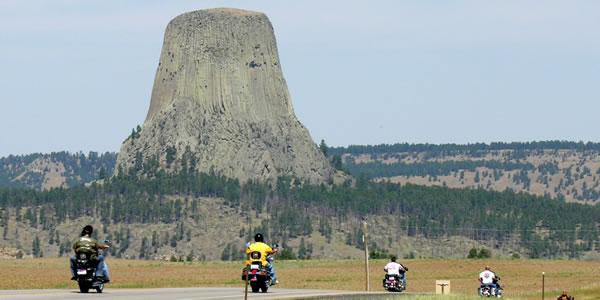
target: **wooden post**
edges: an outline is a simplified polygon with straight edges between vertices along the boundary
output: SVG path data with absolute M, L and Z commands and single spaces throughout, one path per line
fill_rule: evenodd
M 369 263 L 368 244 L 367 226 L 367 222 L 363 222 L 364 227 L 364 231 L 363 240 L 365 248 L 365 260 L 366 280 L 366 291 L 370 291 L 369 276 Z
M 545 284 L 545 272 L 542 272 L 542 300 L 544 300 L 544 296 Z
M 245 275 L 245 295 L 244 299 L 247 300 L 248 296 L 248 292 L 249 278 L 248 274 L 249 268 L 247 264 L 244 269 Z M 247 220 L 247 224 L 250 232 L 250 229 L 249 220 Z M 245 259 L 248 259 L 248 255 L 246 251 L 247 249 L 246 250 L 245 248 L 244 253 L 246 253 L 247 258 Z
M 245 295 L 244 299 L 247 300 L 248 298 L 248 287 L 249 283 L 248 278 L 249 277 L 248 274 L 248 270 L 247 265 L 244 271 L 245 273 Z

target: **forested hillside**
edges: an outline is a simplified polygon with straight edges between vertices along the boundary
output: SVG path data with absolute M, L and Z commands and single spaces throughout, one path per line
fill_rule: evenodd
M 462 145 L 402 144 L 367 146 L 354 146 L 327 149 L 330 156 L 338 158 L 341 166 L 354 176 L 365 176 L 370 179 L 389 180 L 393 182 L 465 188 L 482 188 L 488 190 L 504 191 L 508 189 L 530 193 L 550 198 L 555 198 L 563 201 L 596 204 L 600 198 L 600 143 L 580 143 L 548 140 L 547 142 L 474 144 Z
M 87 156 L 82 153 L 72 153 L 64 152 L 54 152 L 50 154 L 42 154 L 38 153 L 26 155 L 11 155 L 7 157 L 0 158 L 0 187 L 15 187 L 20 188 L 27 187 L 39 190 L 57 187 L 69 187 L 87 183 L 93 180 L 106 177 L 112 175 L 116 160 L 117 154 L 107 152 L 103 154 L 99 154 L 96 152 L 90 152 Z
M 129 170 L 121 170 L 111 178 L 114 155 L 54 153 L 50 155 L 12 156 L 1 160 L 5 178 L 18 178 L 0 188 L 0 248 L 22 249 L 28 256 L 59 256 L 68 254 L 73 240 L 82 226 L 89 223 L 97 227 L 97 237 L 111 240 L 110 256 L 151 259 L 179 258 L 231 260 L 242 257 L 244 244 L 258 231 L 265 233 L 270 242 L 278 242 L 286 248 L 288 257 L 360 257 L 363 246 L 361 222 L 368 221 L 370 246 L 374 256 L 387 253 L 410 257 L 465 257 L 472 247 L 488 249 L 496 256 L 599 258 L 598 226 L 600 222 L 600 206 L 571 203 L 577 201 L 593 204 L 597 201 L 600 164 L 597 144 L 560 142 L 458 145 L 407 145 L 353 146 L 346 148 L 329 148 L 323 141 L 320 147 L 335 167 L 358 176 L 340 185 L 312 185 L 295 178 L 281 177 L 274 182 L 261 183 L 252 181 L 244 183 L 215 174 L 198 173 L 187 157 L 170 160 L 181 172 L 170 174 L 161 169 L 157 158 L 138 162 Z M 27 172 L 49 172 L 38 166 L 60 162 L 65 170 L 60 174 L 76 174 L 68 182 L 76 186 L 66 188 L 67 181 L 55 188 L 31 183 L 32 188 L 15 188 L 31 177 Z M 98 179 L 88 185 L 76 184 Z
M 487 191 L 483 189 L 457 189 L 369 181 L 364 178 L 339 186 L 311 185 L 292 178 L 280 178 L 273 184 L 251 182 L 244 184 L 218 175 L 196 174 L 192 170 L 170 175 L 159 170 L 146 178 L 138 178 L 133 172 L 87 186 L 39 191 L 28 189 L 0 189 L 0 215 L 2 231 L 0 247 L 19 247 L 34 255 L 56 256 L 69 253 L 71 242 L 84 222 L 90 222 L 99 228 L 100 237 L 112 240 L 111 255 L 141 258 L 155 258 L 162 255 L 194 256 L 210 259 L 230 259 L 241 256 L 245 242 L 257 231 L 264 232 L 270 241 L 276 241 L 292 249 L 297 255 L 319 257 L 329 256 L 346 257 L 342 249 L 363 247 L 360 220 L 367 220 L 373 228 L 370 234 L 372 251 L 402 255 L 434 256 L 439 255 L 464 257 L 472 245 L 461 241 L 475 241 L 490 248 L 499 256 L 516 253 L 533 257 L 579 257 L 585 253 L 598 253 L 598 225 L 600 217 L 600 207 L 566 203 L 523 193 Z M 433 252 L 445 242 L 453 252 Z

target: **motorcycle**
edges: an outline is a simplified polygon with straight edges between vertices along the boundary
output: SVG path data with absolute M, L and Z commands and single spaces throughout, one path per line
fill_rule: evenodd
M 383 281 L 383 288 L 391 292 L 401 292 L 406 289 L 405 280 L 404 282 L 405 276 L 404 272 L 400 272 L 402 273 L 398 276 L 399 275 L 391 275 L 387 274 L 385 275 L 385 279 Z
M 248 254 L 248 259 L 242 273 L 242 280 L 246 281 L 251 287 L 252 292 L 256 293 L 260 291 L 266 293 L 271 284 L 271 275 L 267 267 L 262 265 L 261 259 L 262 255 L 259 251 L 254 251 Z M 270 253 L 266 258 L 271 264 L 274 258 Z M 276 249 L 277 245 L 273 248 Z
M 103 293 L 104 283 L 104 276 L 97 276 L 96 272 L 98 267 L 96 260 L 91 258 L 93 252 L 84 251 L 80 251 L 76 253 L 76 279 L 78 283 L 81 293 L 87 293 L 91 289 L 95 289 L 99 293 Z M 109 241 L 105 240 L 104 243 L 105 244 Z
M 501 279 L 497 276 L 496 286 L 495 288 L 494 286 L 487 284 L 483 284 L 479 287 L 478 292 L 479 296 L 484 297 L 493 297 L 502 298 L 502 289 L 501 291 L 500 286 L 497 282 Z

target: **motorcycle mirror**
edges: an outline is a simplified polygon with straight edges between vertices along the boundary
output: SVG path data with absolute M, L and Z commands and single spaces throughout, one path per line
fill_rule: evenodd
M 109 240 L 105 240 L 107 239 L 103 240 L 103 243 L 106 244 L 110 241 Z

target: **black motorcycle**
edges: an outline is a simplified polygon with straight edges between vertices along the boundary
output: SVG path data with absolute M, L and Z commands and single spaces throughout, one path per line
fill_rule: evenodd
M 95 289 L 98 293 L 102 293 L 104 286 L 105 278 L 96 274 L 98 268 L 98 264 L 96 260 L 91 258 L 93 252 L 84 251 L 80 251 L 76 253 L 76 279 L 78 283 L 81 293 L 87 293 L 91 289 Z M 105 240 L 105 245 L 108 241 Z
M 496 288 L 492 285 L 487 284 L 483 284 L 479 287 L 478 291 L 478 295 L 482 297 L 493 297 L 502 298 L 502 291 L 498 282 L 500 279 L 500 277 L 496 277 L 496 279 L 494 283 L 496 284 Z
M 242 280 L 246 281 L 251 286 L 252 292 L 256 293 L 260 291 L 266 293 L 270 286 L 271 280 L 271 275 L 267 267 L 262 265 L 261 259 L 262 253 L 255 251 L 248 254 L 248 259 L 245 267 L 242 274 Z M 270 254 L 266 256 L 267 261 L 272 263 L 274 256 Z M 279 249 L 277 244 L 272 247 L 275 249 Z
M 391 275 L 387 274 L 385 275 L 385 279 L 383 281 L 383 288 L 391 292 L 401 292 L 406 289 L 406 287 L 404 281 L 404 277 L 405 275 L 403 271 L 400 275 Z

